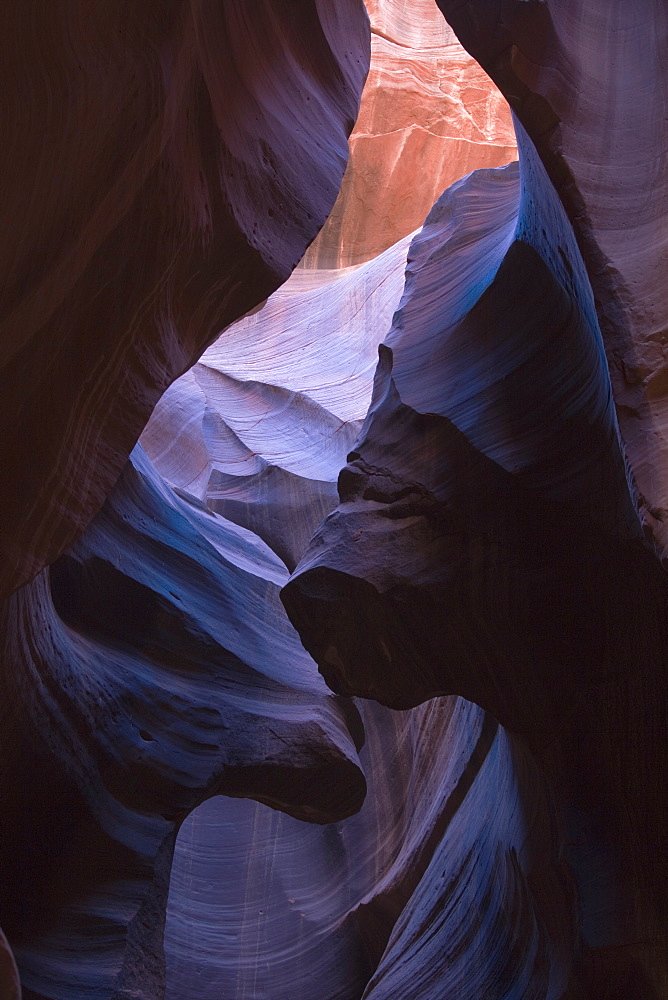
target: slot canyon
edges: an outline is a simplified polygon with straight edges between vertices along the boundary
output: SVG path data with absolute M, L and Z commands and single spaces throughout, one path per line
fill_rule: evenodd
M 668 8 L 662 0 L 8 0 L 1 6 L 3 287 L 0 339 L 0 667 L 0 1000 L 668 1000 Z

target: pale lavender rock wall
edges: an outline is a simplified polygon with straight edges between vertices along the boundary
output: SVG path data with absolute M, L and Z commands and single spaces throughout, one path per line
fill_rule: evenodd
M 182 828 L 176 847 L 165 934 L 168 1000 L 215 1000 L 224 995 L 246 1000 L 260 996 L 314 1000 L 352 1000 L 363 997 L 478 998 L 482 996 L 560 998 L 568 982 L 575 944 L 574 897 L 569 874 L 560 856 L 559 826 L 542 775 L 525 748 L 476 707 L 458 699 L 439 699 L 406 713 L 393 713 L 372 703 L 358 703 L 367 735 L 361 758 L 369 790 L 360 814 L 340 823 L 316 829 L 253 804 L 217 798 L 196 810 Z

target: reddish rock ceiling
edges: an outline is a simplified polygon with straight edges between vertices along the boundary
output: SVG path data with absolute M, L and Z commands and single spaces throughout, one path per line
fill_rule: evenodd
M 437 197 L 446 187 L 475 168 L 499 166 L 516 158 L 516 141 L 507 103 L 481 67 L 464 49 L 432 0 L 370 0 L 366 4 L 371 20 L 371 67 L 364 90 L 360 112 L 350 140 L 350 160 L 336 204 L 322 231 L 305 256 L 304 265 L 310 267 L 340 267 L 369 260 L 420 226 Z

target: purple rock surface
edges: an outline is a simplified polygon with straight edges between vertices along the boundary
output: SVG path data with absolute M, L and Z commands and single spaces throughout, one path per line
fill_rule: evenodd
M 0 354 L 0 672 L 0 1000 L 668 1000 L 668 676 L 666 283 L 668 186 L 665 81 L 668 16 L 661 0 L 367 0 L 310 0 L 158 0 L 153 4 L 22 0 L 0 10 L 3 135 Z

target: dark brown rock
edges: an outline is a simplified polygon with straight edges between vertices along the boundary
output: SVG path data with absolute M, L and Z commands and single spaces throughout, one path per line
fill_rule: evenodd
M 214 3 L 162 1 L 141 7 L 126 0 L 111 5 L 101 0 L 68 0 L 59 4 L 12 3 L 3 6 L 0 22 L 4 134 L 8 136 L 0 179 L 3 202 L 3 318 L 0 333 L 1 524 L 0 595 L 31 579 L 73 541 L 103 504 L 162 391 L 197 359 L 222 328 L 262 300 L 287 277 L 321 226 L 335 199 L 347 159 L 347 134 L 352 128 L 368 63 L 368 22 L 361 0 L 345 0 L 334 9 L 318 0 L 304 0 L 298 8 L 269 0 Z

